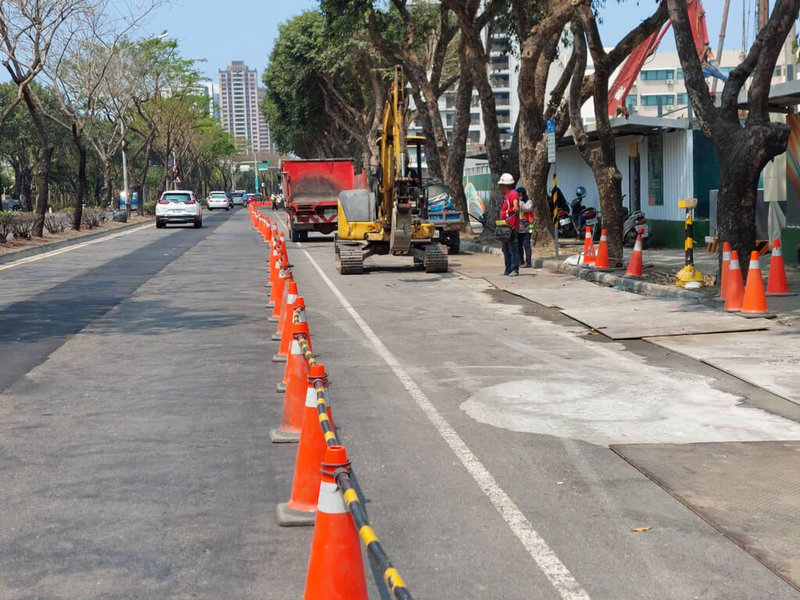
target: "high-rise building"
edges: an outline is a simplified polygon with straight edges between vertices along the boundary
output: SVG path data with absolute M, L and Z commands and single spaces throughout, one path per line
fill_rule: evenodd
M 244 61 L 232 61 L 226 70 L 219 70 L 219 114 L 221 123 L 224 129 L 234 137 L 246 139 L 254 150 L 274 150 L 268 126 L 260 110 L 260 104 L 264 94 L 264 90 L 258 86 L 258 78 L 256 69 L 248 69 Z

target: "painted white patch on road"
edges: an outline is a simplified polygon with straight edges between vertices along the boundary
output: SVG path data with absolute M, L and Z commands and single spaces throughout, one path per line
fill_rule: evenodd
M 563 368 L 542 368 L 534 378 L 519 378 L 481 389 L 460 406 L 475 421 L 510 430 L 578 439 L 600 445 L 623 443 L 676 443 L 800 439 L 800 424 L 755 408 L 743 406 L 740 397 L 715 389 L 711 379 L 649 365 L 640 358 L 627 352 L 618 344 L 593 342 L 573 335 L 564 335 L 564 328 L 548 323 L 540 323 L 549 339 L 548 359 Z
M 390 351 L 324 272 L 306 249 L 302 251 L 335 296 L 357 324 L 378 354 L 390 368 L 466 469 L 522 544 L 554 588 L 564 600 L 589 600 L 589 596 L 513 501 L 448 422 L 443 417 L 395 356 Z

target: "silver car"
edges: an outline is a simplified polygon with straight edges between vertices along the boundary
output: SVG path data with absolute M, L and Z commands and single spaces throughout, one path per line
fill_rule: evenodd
M 192 223 L 196 229 L 202 227 L 202 205 L 196 199 L 193 192 L 188 190 L 172 190 L 163 192 L 156 205 L 156 228 L 164 228 L 169 223 Z
M 207 200 L 207 205 L 209 210 L 220 209 L 230 210 L 229 199 L 227 195 L 224 191 L 211 191 Z

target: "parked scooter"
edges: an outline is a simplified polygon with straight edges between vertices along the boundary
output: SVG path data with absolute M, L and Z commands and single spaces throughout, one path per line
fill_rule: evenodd
M 580 237 L 581 232 L 583 232 L 587 226 L 592 228 L 595 241 L 600 238 L 600 216 L 596 208 L 583 206 L 583 200 L 586 195 L 586 191 L 583 186 L 579 186 L 576 190 L 576 198 L 571 202 L 572 214 L 571 218 L 573 227 Z
M 649 238 L 649 229 L 644 212 L 640 210 L 635 211 L 629 214 L 628 207 L 623 207 L 623 245 L 626 247 L 633 247 L 635 243 L 638 234 L 641 234 L 643 247 L 647 247 L 647 242 Z
M 550 209 L 554 215 L 553 222 L 558 228 L 558 234 L 559 238 L 571 238 L 577 235 L 571 220 L 570 215 L 569 206 L 563 194 L 559 188 L 555 187 L 550 192 L 548 198 Z

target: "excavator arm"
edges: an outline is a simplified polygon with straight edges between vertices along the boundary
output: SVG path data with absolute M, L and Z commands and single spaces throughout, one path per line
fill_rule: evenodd
M 609 88 L 608 109 L 610 116 L 627 115 L 626 99 L 645 62 L 655 51 L 671 25 L 669 19 L 661 29 L 647 38 L 634 49 L 624 63 L 613 83 Z M 724 80 L 725 76 L 721 72 L 710 48 L 704 8 L 699 0 L 687 0 L 687 4 L 692 32 L 697 52 L 705 73 Z

